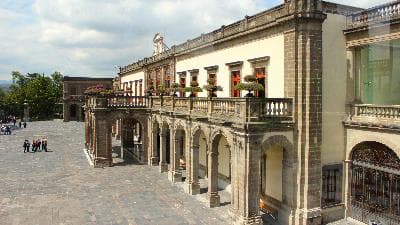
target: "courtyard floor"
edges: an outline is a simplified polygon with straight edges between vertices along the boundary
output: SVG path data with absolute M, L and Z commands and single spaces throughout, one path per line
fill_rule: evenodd
M 64 123 L 60 120 L 36 122 L 29 123 L 27 128 L 14 130 L 12 135 L 0 135 L 0 225 L 112 225 L 116 224 L 127 225 L 183 225 L 187 224 L 206 225 L 230 224 L 229 209 L 229 193 L 221 191 L 221 207 L 211 209 L 206 206 L 206 194 L 191 196 L 185 193 L 183 189 L 183 183 L 172 184 L 167 178 L 167 173 L 160 174 L 157 167 L 151 167 L 131 162 L 124 162 L 115 157 L 116 166 L 109 168 L 95 169 L 90 166 L 83 150 L 84 142 L 84 123 L 72 122 Z M 32 141 L 33 135 L 47 135 L 49 152 L 24 153 L 22 146 L 24 139 Z M 263 215 L 264 225 L 279 225 L 273 220 L 267 215 Z M 343 220 L 331 224 L 333 225 L 351 225 L 355 223 Z M 207 185 L 202 180 L 202 187 Z M 116 145 L 120 144 L 115 140 Z
M 72 225 L 128 224 L 133 225 L 148 225 L 166 224 L 170 225 L 197 224 L 230 224 L 228 209 L 229 205 L 211 209 L 206 206 L 204 196 L 191 196 L 184 193 L 180 184 L 172 184 L 167 178 L 167 173 L 160 174 L 156 168 L 144 165 L 120 163 L 111 168 L 95 169 L 90 166 L 83 151 L 84 135 L 84 123 L 72 122 L 64 123 L 60 120 L 28 123 L 27 129 L 15 130 L 12 135 L 0 135 L 0 225 L 51 225 L 55 224 Z M 24 153 L 22 146 L 24 139 L 32 141 L 33 135 L 47 135 L 49 152 Z

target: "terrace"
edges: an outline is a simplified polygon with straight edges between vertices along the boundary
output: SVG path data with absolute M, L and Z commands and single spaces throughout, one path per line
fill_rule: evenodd
M 237 123 L 242 124 L 250 122 L 267 122 L 292 123 L 293 119 L 293 113 L 292 109 L 293 101 L 291 98 L 198 98 L 186 98 L 167 96 L 160 97 L 116 96 L 105 97 L 93 96 L 88 99 L 87 104 L 89 108 L 120 110 L 145 110 L 177 116 L 189 117 L 197 119 L 204 119 L 215 122 L 225 124 Z

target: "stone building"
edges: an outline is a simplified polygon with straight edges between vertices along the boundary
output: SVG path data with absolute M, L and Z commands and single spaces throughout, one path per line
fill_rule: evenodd
M 84 99 L 84 92 L 87 87 L 96 85 L 101 84 L 108 88 L 112 88 L 113 78 L 102 78 L 80 77 L 75 77 L 63 76 L 63 116 L 64 122 L 73 121 L 84 121 L 84 113 L 83 106 L 85 102 Z
M 166 173 L 172 182 L 184 182 L 187 194 L 199 194 L 200 188 L 207 188 L 208 207 L 218 207 L 220 203 L 219 190 L 224 189 L 230 192 L 230 213 L 233 224 L 261 224 L 260 209 L 276 216 L 280 224 L 322 224 L 345 218 L 367 223 L 374 219 L 384 224 L 400 224 L 400 87 L 399 64 L 400 56 L 399 33 L 400 2 L 396 1 L 366 10 L 317 0 L 286 0 L 283 4 L 259 13 L 167 49 L 158 49 L 158 54 L 120 68 L 119 80 L 123 95 L 109 98 L 92 97 L 86 101 L 86 146 L 96 167 L 112 166 L 111 147 L 113 134 L 121 137 L 122 155 L 128 154 Z M 208 92 L 196 93 L 195 97 L 188 97 L 189 93 L 181 92 L 176 96 L 147 96 L 145 90 L 162 85 L 167 88 L 176 83 L 182 87 L 189 87 L 194 81 L 204 86 L 208 79 L 223 87 L 216 97 L 208 98 Z M 257 98 L 244 98 L 245 92 L 237 91 L 234 86 L 244 81 L 244 75 L 255 75 L 256 81 L 266 89 L 255 93 Z M 200 180 L 208 184 L 202 187 Z

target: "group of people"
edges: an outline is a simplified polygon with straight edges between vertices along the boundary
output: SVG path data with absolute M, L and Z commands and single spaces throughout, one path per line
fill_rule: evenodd
M 47 139 L 37 139 L 32 141 L 32 147 L 31 151 L 34 152 L 39 151 L 43 151 L 47 152 Z M 24 152 L 25 153 L 30 151 L 30 147 L 31 145 L 29 141 L 30 140 L 25 140 L 23 144 Z

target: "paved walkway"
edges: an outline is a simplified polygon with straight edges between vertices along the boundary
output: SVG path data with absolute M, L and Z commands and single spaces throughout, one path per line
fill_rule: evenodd
M 200 196 L 190 196 L 184 193 L 180 185 L 174 185 L 169 182 L 166 174 L 160 174 L 157 169 L 142 165 L 123 164 L 111 168 L 95 169 L 90 167 L 82 150 L 84 134 L 83 123 L 72 122 L 64 123 L 59 120 L 54 121 L 29 123 L 26 129 L 17 130 L 11 135 L 0 135 L 0 225 L 7 225 L 51 225 L 55 224 L 72 225 L 130 224 L 143 225 L 151 225 L 166 224 L 170 225 L 199 224 L 230 224 L 228 213 L 228 205 L 219 208 L 209 209 Z M 32 140 L 34 134 L 42 134 L 48 136 L 50 152 L 23 153 L 22 143 L 26 139 Z

